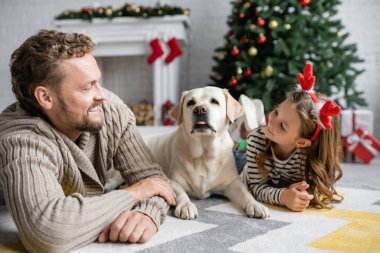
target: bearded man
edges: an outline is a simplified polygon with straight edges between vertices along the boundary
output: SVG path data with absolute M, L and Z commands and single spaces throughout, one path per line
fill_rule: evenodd
M 95 47 L 90 38 L 82 34 L 69 34 L 50 30 L 42 30 L 29 38 L 12 54 L 10 63 L 12 82 L 12 89 L 18 101 L 6 108 L 0 115 L 0 182 L 3 189 L 7 207 L 18 229 L 21 240 L 26 249 L 31 252 L 66 252 L 98 240 L 100 242 L 145 242 L 155 234 L 163 221 L 169 206 L 175 203 L 175 195 L 160 167 L 153 160 L 152 156 L 137 130 L 134 116 L 127 106 L 115 95 L 100 86 L 99 82 L 101 74 L 95 59 L 91 54 Z M 126 188 L 105 193 L 106 173 L 112 169 L 118 170 L 126 182 Z

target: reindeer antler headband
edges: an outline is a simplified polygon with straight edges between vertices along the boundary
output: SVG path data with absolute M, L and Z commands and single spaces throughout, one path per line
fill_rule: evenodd
M 312 99 L 315 104 L 317 114 L 318 122 L 314 133 L 310 140 L 313 141 L 317 138 L 320 132 L 321 128 L 330 129 L 332 128 L 331 123 L 331 117 L 334 117 L 340 114 L 341 110 L 341 106 L 335 105 L 331 100 L 325 101 L 320 101 L 315 94 L 313 89 L 315 81 L 315 76 L 313 75 L 312 66 L 311 64 L 306 64 L 303 75 L 300 72 L 298 75 L 298 81 L 302 89 L 308 93 Z

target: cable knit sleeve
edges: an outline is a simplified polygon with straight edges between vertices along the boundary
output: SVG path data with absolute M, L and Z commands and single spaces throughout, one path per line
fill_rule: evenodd
M 45 138 L 27 131 L 19 131 L 17 135 L 13 133 L 0 138 L 0 182 L 3 188 L 6 202 L 9 210 L 18 229 L 21 241 L 29 252 L 65 252 L 88 244 L 96 240 L 100 232 L 118 216 L 123 210 L 130 209 L 135 205 L 130 194 L 120 190 L 111 192 L 100 196 L 86 197 L 79 193 L 65 194 L 65 190 L 61 184 L 64 176 L 65 164 L 56 147 Z M 66 182 L 71 185 L 79 184 L 80 176 L 71 178 Z
M 120 140 L 116 141 L 116 150 L 113 161 L 114 161 L 114 168 L 118 170 L 126 181 L 127 185 L 131 185 L 140 180 L 150 177 L 159 177 L 164 179 L 168 179 L 158 164 L 154 162 L 154 158 L 146 145 L 137 129 L 135 122 L 135 118 L 131 110 L 124 104 L 117 103 L 114 107 L 115 113 L 112 114 L 117 116 L 117 122 L 113 123 L 115 128 L 115 124 L 120 124 L 117 128 L 121 133 Z M 138 204 L 134 209 L 147 215 L 152 218 L 158 228 L 163 221 L 169 208 L 169 206 L 162 197 L 155 196 Z M 110 99 L 110 104 L 112 104 L 115 98 L 111 96 Z

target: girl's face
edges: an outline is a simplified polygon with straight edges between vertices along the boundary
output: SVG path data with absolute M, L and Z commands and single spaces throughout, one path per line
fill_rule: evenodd
M 298 147 L 304 147 L 305 141 L 307 142 L 309 140 L 300 137 L 302 121 L 297 111 L 296 105 L 288 98 L 269 114 L 268 122 L 267 126 L 265 130 L 265 136 L 272 141 L 280 145 L 284 145 Z

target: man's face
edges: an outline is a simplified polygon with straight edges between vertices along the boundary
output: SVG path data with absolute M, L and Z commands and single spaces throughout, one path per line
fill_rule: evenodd
M 60 67 L 65 77 L 57 90 L 53 92 L 53 104 L 52 113 L 49 117 L 56 127 L 69 136 L 75 133 L 79 133 L 85 131 L 96 132 L 100 130 L 103 124 L 103 113 L 100 106 L 105 99 L 103 92 L 100 86 L 99 81 L 101 74 L 94 57 L 89 54 L 87 54 L 82 57 L 76 57 L 63 61 Z

